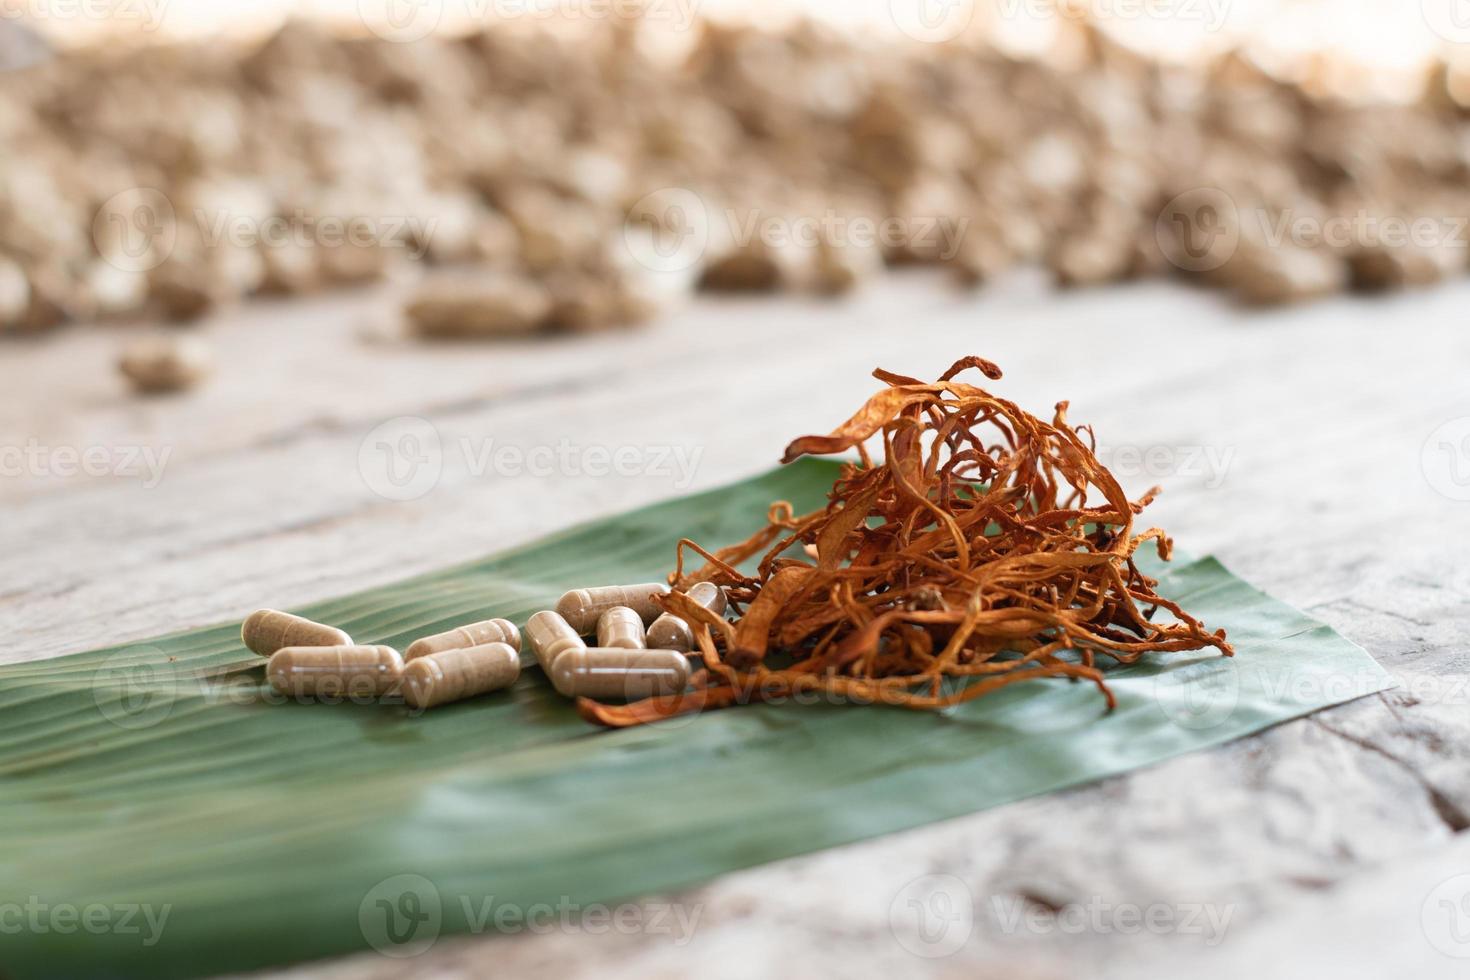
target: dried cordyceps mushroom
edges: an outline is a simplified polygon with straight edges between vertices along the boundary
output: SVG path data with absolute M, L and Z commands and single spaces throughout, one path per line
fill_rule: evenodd
M 1098 662 L 1133 663 L 1146 653 L 1212 648 L 1233 655 L 1223 629 L 1212 633 L 1177 604 L 1159 595 L 1133 559 L 1137 548 L 1150 541 L 1167 560 L 1171 541 L 1156 527 L 1135 533 L 1134 520 L 1158 489 L 1133 502 L 1095 455 L 1090 428 L 1069 426 L 1063 401 L 1049 423 L 982 389 L 954 379 L 969 368 L 997 380 L 1002 374 L 993 363 L 974 356 L 959 360 L 932 385 L 879 369 L 874 375 L 887 385 L 831 435 L 801 437 L 788 446 L 782 461 L 856 450 L 860 461 L 844 463 L 824 509 L 798 517 L 786 501 L 771 505 L 767 526 L 744 542 L 711 553 L 688 539 L 680 542 L 673 592 L 657 601 L 691 624 L 705 665 L 693 691 L 619 706 L 579 699 L 582 716 L 608 726 L 630 726 L 706 709 L 816 692 L 844 701 L 934 709 L 958 704 L 1015 682 L 1050 676 L 1092 680 L 1114 704 Z M 679 592 L 705 580 L 724 586 L 740 616 L 732 623 Z M 883 458 L 874 462 L 863 444 L 881 435 Z M 685 570 L 686 549 L 705 557 L 701 568 Z M 760 555 L 754 576 L 735 566 Z M 790 556 L 801 545 L 807 557 Z

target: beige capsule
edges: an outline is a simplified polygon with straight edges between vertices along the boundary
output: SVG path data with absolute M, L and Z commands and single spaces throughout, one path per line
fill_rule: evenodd
M 273 689 L 288 696 L 326 696 L 375 697 L 388 693 L 397 685 L 403 671 L 403 662 L 399 653 L 391 647 L 376 645 L 355 646 L 287 647 L 272 655 L 267 665 L 267 677 Z
M 693 634 L 689 624 L 673 613 L 664 613 L 648 628 L 647 643 L 649 647 L 687 652 L 693 649 Z M 687 595 L 702 606 L 719 615 L 723 615 L 728 604 L 724 590 L 714 583 L 702 582 L 689 589 Z
M 636 612 L 626 606 L 616 606 L 603 613 L 597 624 L 597 646 L 603 648 L 643 649 L 647 646 L 643 621 Z
M 581 636 L 556 611 L 541 611 L 531 617 L 525 628 L 526 640 L 542 669 L 548 676 L 557 658 L 567 651 L 585 649 L 586 645 Z
M 251 614 L 242 624 L 241 635 L 243 643 L 253 652 L 267 658 L 286 647 L 310 647 L 351 646 L 353 642 L 350 636 L 342 630 L 287 613 L 263 608 Z
M 652 599 L 655 594 L 667 593 L 669 587 L 661 582 L 622 586 L 612 586 L 568 591 L 558 601 L 556 610 L 579 635 L 593 634 L 601 614 L 614 607 L 625 606 L 633 610 L 645 624 L 650 622 L 662 612 Z
M 158 336 L 131 343 L 122 354 L 118 363 L 119 369 L 139 393 L 154 394 L 182 391 L 192 387 L 208 376 L 212 366 L 212 356 L 209 348 L 201 339 L 190 337 Z
M 405 650 L 405 661 L 412 661 L 420 657 L 449 650 L 467 648 L 496 643 L 504 643 L 519 651 L 521 645 L 520 632 L 510 620 L 497 618 L 474 623 L 417 640 Z
M 402 691 L 406 701 L 412 708 L 423 709 L 488 693 L 508 687 L 518 679 L 521 669 L 518 651 L 507 642 L 492 642 L 487 644 L 426 654 L 409 662 L 403 670 Z
M 631 701 L 653 696 L 675 694 L 687 687 L 690 673 L 688 660 L 681 652 L 670 650 L 639 650 L 588 648 L 566 652 L 556 659 L 550 674 L 555 689 L 566 697 L 582 696 L 597 699 L 622 699 Z

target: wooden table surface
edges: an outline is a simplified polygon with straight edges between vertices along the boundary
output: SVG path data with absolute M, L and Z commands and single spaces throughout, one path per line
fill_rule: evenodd
M 1368 649 L 1402 686 L 1240 741 L 1078 789 L 735 874 L 665 899 L 697 919 L 693 933 L 564 929 L 505 937 L 446 938 L 410 964 L 367 953 L 308 969 L 334 978 L 550 974 L 587 977 L 873 975 L 925 969 L 948 977 L 1205 976 L 1464 977 L 1470 961 L 1470 611 L 1470 571 L 1459 555 L 1470 539 L 1470 286 L 1255 314 L 1228 307 L 1219 297 L 1164 282 L 1056 295 L 1023 276 L 972 296 L 911 273 L 836 304 L 791 298 L 693 302 L 641 332 L 473 347 L 423 346 L 383 337 L 392 290 L 240 308 L 202 325 L 221 362 L 212 383 L 187 396 L 143 400 L 127 395 L 111 365 L 126 330 L 98 327 L 0 343 L 0 492 L 5 546 L 0 551 L 0 662 L 40 659 L 241 617 L 256 607 L 295 605 L 395 580 L 526 541 L 573 522 L 750 475 L 772 466 L 789 437 L 830 429 L 873 389 L 873 366 L 931 378 L 961 354 L 984 354 L 1007 370 L 994 389 L 1041 414 L 1067 397 L 1074 421 L 1090 421 L 1128 489 L 1167 488 L 1149 515 L 1193 554 L 1214 553 L 1247 579 L 1320 618 Z M 401 488 L 385 480 L 379 453 L 423 433 L 439 439 L 438 478 Z

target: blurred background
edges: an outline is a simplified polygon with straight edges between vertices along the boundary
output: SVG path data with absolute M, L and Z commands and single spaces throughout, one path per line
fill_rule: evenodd
M 378 336 L 465 340 L 637 327 L 694 291 L 844 294 L 888 267 L 923 265 L 943 269 L 957 288 L 978 288 L 1017 269 L 1040 269 L 1061 288 L 1180 276 L 1254 306 L 1424 285 L 1466 271 L 1468 63 L 1457 60 L 1470 36 L 1470 15 L 1457 0 L 1340 5 L 1282 0 L 814 0 L 754 4 L 714 0 L 272 0 L 248 7 L 202 0 L 0 0 L 0 334 L 36 334 L 72 322 L 196 323 L 251 297 L 307 294 L 385 282 L 397 286 Z M 120 355 L 123 375 L 140 392 L 181 390 L 204 380 L 210 356 L 203 339 L 164 333 L 140 339 Z

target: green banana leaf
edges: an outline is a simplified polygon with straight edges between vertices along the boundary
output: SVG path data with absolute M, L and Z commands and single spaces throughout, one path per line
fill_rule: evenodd
M 1160 656 L 1111 672 L 1119 707 L 1109 715 L 1091 684 L 1046 680 L 1014 686 L 939 714 L 863 705 L 781 704 L 740 707 L 634 730 L 602 731 L 583 722 L 531 664 L 513 689 L 417 715 L 399 703 L 304 705 L 275 699 L 232 624 L 0 671 L 0 972 L 8 976 L 188 976 L 260 967 L 370 948 L 398 957 L 419 953 L 442 934 L 511 928 L 538 907 L 577 910 L 690 885 L 732 870 L 908 828 L 1111 775 L 1223 742 L 1305 713 L 1391 686 L 1388 677 L 1362 649 L 1205 560 L 1176 561 L 1162 571 L 1161 591 L 1230 635 L 1239 652 L 1233 660 L 1202 654 Z M 719 545 L 742 539 L 760 524 L 770 500 L 789 499 L 801 509 L 819 506 L 837 470 L 831 461 L 804 460 L 746 482 L 599 521 L 497 557 L 301 610 L 366 642 L 394 644 L 492 615 L 522 622 L 572 586 L 657 579 L 667 572 L 679 536 Z

